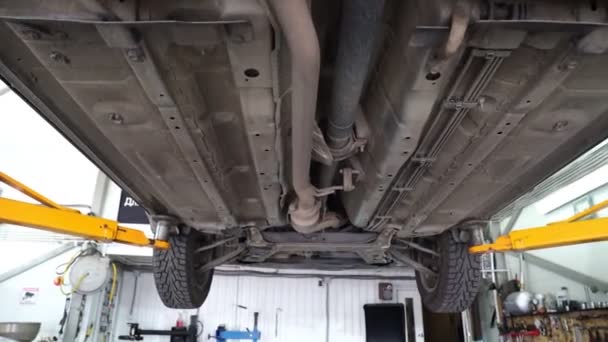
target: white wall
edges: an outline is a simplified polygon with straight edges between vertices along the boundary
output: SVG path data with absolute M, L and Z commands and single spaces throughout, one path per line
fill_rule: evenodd
M 0 171 L 4 172 L 60 204 L 80 204 L 91 205 L 98 169 L 15 94 L 8 93 L 0 97 Z M 68 252 L 10 280 L 0 283 L 0 321 L 33 321 L 42 323 L 40 336 L 55 336 L 64 309 L 65 297 L 52 283 L 55 276 L 55 267 L 61 263 L 66 262 L 73 253 Z M 4 272 L 60 246 L 58 240 L 65 238 L 51 233 L 4 224 L 0 224 L 0 272 Z M 23 287 L 39 288 L 39 297 L 36 304 L 19 304 Z M 0 184 L 3 197 L 33 202 L 32 200 L 4 184 Z M 4 86 L 0 81 L 0 87 Z
M 0 322 L 42 322 L 39 338 L 45 336 L 56 336 L 59 328 L 59 322 L 63 314 L 66 297 L 60 292 L 59 288 L 53 285 L 53 280 L 56 276 L 55 271 L 57 266 L 68 261 L 77 250 L 72 250 L 52 259 L 26 272 L 4 282 L 0 283 Z M 37 256 L 48 252 L 61 246 L 57 243 L 24 242 L 10 241 L 0 241 L 0 273 L 7 271 L 17 265 L 23 264 Z M 23 288 L 39 288 L 38 298 L 35 304 L 20 304 Z M 0 341 L 5 340 L 0 337 Z
M 4 172 L 45 196 L 61 204 L 78 204 L 91 205 L 98 169 L 52 127 L 14 93 L 10 92 L 0 96 L 0 171 Z M 5 239 L 9 234 L 12 241 L 17 239 L 45 241 L 52 240 L 59 240 L 59 235 L 4 224 L 0 224 L 0 239 Z M 28 197 L 0 182 L 3 197 L 30 202 L 36 202 Z M 0 265 L 9 262 L 13 264 L 13 260 L 0 260 Z M 4 86 L 0 81 L 0 87 Z
M 577 199 L 588 193 L 591 201 L 595 204 L 608 199 L 608 188 L 607 184 L 608 166 L 604 166 L 571 184 L 548 195 L 544 198 L 524 208 L 515 223 L 513 230 L 542 226 L 565 219 L 586 208 L 586 206 L 573 204 L 581 202 Z M 608 282 L 608 271 L 603 261 L 608 259 L 608 242 L 590 243 L 537 250 L 528 252 L 552 262 L 604 281 Z M 588 300 L 584 285 L 574 282 L 559 275 L 527 263 L 524 268 L 525 272 L 525 279 L 527 290 L 540 293 L 557 293 L 562 286 L 568 287 L 571 299 L 586 301 Z M 508 254 L 506 258 L 507 264 L 514 274 L 519 273 L 519 263 L 518 254 Z M 591 301 L 603 301 L 608 300 L 608 295 L 599 293 L 591 295 Z M 608 210 L 605 209 L 598 214 L 603 217 L 608 216 Z
M 8 93 L 0 97 L 0 170 L 12 176 L 46 196 L 51 198 L 60 203 L 77 203 L 90 204 L 97 174 L 97 168 L 14 93 Z M 27 200 L 26 197 L 2 184 L 3 197 Z
M 571 299 L 581 301 L 608 301 L 608 295 L 603 293 L 590 293 L 583 284 L 573 281 L 555 273 L 525 262 L 524 267 L 526 280 L 526 288 L 529 292 L 546 294 L 548 293 L 557 294 L 562 287 L 567 287 Z M 514 271 L 519 271 L 519 263 L 517 255 L 509 255 L 507 258 L 507 265 Z
M 381 280 L 334 279 L 300 276 L 296 278 L 289 278 L 285 276 L 265 277 L 242 275 L 237 276 L 215 275 L 208 299 L 201 309 L 200 315 L 205 327 L 202 341 L 207 341 L 207 334 L 213 334 L 218 324 L 225 324 L 228 329 L 239 329 L 252 328 L 254 311 L 260 313 L 259 329 L 262 333 L 262 340 L 266 342 L 293 342 L 326 341 L 327 325 L 329 321 L 329 342 L 348 342 L 365 341 L 365 331 L 363 305 L 369 303 L 378 303 L 378 284 Z M 133 273 L 126 273 L 122 283 L 115 329 L 117 335 L 128 333 L 126 322 L 138 322 L 142 328 L 159 329 L 168 329 L 174 325 L 180 311 L 165 308 L 161 302 L 155 289 L 152 274 L 144 273 L 140 275 L 133 315 L 128 315 L 133 296 L 134 278 Z M 413 280 L 382 280 L 393 283 L 395 288 L 394 302 L 404 303 L 405 297 L 414 298 L 416 308 L 415 317 L 417 341 L 423 341 L 422 320 L 420 300 Z M 146 337 L 145 341 L 154 342 L 167 340 L 159 337 Z M 186 311 L 186 317 L 195 311 Z
M 378 283 L 383 282 L 389 282 L 393 284 L 395 290 L 393 303 L 400 303 L 405 304 L 405 298 L 412 298 L 414 302 L 414 317 L 416 341 L 423 341 L 422 306 L 416 286 L 415 281 L 411 280 L 407 281 L 375 280 L 337 279 L 332 279 L 330 284 L 329 299 L 329 318 L 330 328 L 329 341 L 365 341 L 365 324 L 363 308 L 363 304 L 374 303 L 380 303 L 385 302 L 378 299 Z

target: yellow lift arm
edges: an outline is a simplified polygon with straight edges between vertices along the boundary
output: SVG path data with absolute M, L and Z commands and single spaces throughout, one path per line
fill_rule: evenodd
M 0 171 L 0 181 L 14 188 L 41 203 L 42 205 L 32 204 L 10 199 L 0 198 L 0 222 L 8 223 L 91 239 L 104 242 L 116 242 L 138 246 L 147 246 L 166 250 L 169 246 L 168 241 L 148 239 L 142 231 L 122 226 L 116 221 L 85 215 L 76 210 L 62 206 L 47 198 Z M 608 240 L 608 218 L 600 218 L 581 220 L 608 206 L 608 200 L 596 205 L 563 221 L 552 223 L 546 226 L 513 231 L 506 235 L 500 236 L 494 243 L 474 246 L 470 247 L 469 253 L 477 253 L 515 251 L 521 251 Z
M 6 184 L 41 203 L 42 205 L 33 204 L 4 198 L 0 198 L 0 222 L 40 229 L 104 242 L 115 242 L 139 246 L 147 246 L 166 250 L 170 244 L 166 241 L 148 239 L 142 231 L 122 226 L 116 221 L 85 215 L 76 210 L 62 206 L 47 198 L 0 171 L 0 181 Z
M 597 218 L 582 220 L 604 208 L 608 207 L 608 200 L 600 203 L 563 221 L 552 223 L 545 226 L 513 231 L 506 235 L 498 237 L 494 243 L 474 246 L 470 247 L 469 253 L 477 253 L 515 251 L 522 251 L 561 246 L 608 240 L 608 218 Z

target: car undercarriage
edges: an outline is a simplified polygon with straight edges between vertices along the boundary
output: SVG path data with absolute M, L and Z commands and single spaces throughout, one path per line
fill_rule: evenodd
M 156 235 L 169 238 L 175 249 L 155 252 L 156 282 L 165 305 L 176 307 L 197 307 L 205 300 L 214 267 L 226 263 L 327 268 L 408 266 L 417 269 L 423 299 L 447 291 L 449 272 L 467 274 L 462 302 L 424 300 L 434 311 L 459 311 L 470 305 L 479 284 L 479 257 L 466 255 L 466 247 L 492 215 L 607 136 L 608 12 L 605 2 L 457 0 L 367 1 L 274 0 L 206 1 L 64 0 L 48 2 L 0 0 L 0 77 L 146 210 Z M 463 261 L 449 271 L 450 259 Z M 183 281 L 183 288 L 166 284 Z

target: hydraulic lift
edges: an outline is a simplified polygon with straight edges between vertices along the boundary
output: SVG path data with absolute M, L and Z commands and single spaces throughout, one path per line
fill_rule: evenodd
M 0 198 L 0 223 L 7 223 L 81 237 L 102 242 L 115 242 L 139 246 L 145 246 L 163 249 L 169 248 L 168 241 L 150 239 L 140 230 L 124 227 L 115 221 L 93 216 L 85 215 L 76 210 L 62 206 L 38 193 L 4 173 L 0 172 L 0 181 L 8 185 L 42 204 L 41 205 L 3 198 Z
M 47 198 L 0 171 L 0 181 L 12 187 L 42 204 L 38 205 L 4 198 L 0 198 L 0 223 L 7 223 L 81 237 L 102 242 L 113 242 L 164 249 L 169 248 L 169 244 L 166 240 L 154 239 L 149 239 L 142 231 L 122 226 L 117 221 L 82 214 L 76 210 L 62 206 Z M 594 206 L 565 220 L 549 224 L 545 226 L 513 231 L 506 235 L 500 236 L 494 243 L 471 246 L 468 252 L 475 253 L 522 251 L 608 240 L 608 218 L 588 218 L 608 205 L 608 199 Z
M 565 220 L 552 223 L 545 226 L 525 229 L 513 231 L 505 235 L 499 236 L 494 243 L 473 246 L 469 248 L 469 253 L 505 252 L 512 251 L 523 251 L 554 247 L 608 240 L 608 217 L 604 218 L 589 218 L 602 209 L 608 207 L 608 199 L 595 205 Z

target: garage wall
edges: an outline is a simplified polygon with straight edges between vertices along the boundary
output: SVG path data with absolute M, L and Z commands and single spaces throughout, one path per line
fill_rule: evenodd
M 56 336 L 59 328 L 59 322 L 62 317 L 66 298 L 53 283 L 56 267 L 61 264 L 67 262 L 76 250 L 72 250 L 54 258 L 30 270 L 4 282 L 0 283 L 0 322 L 42 322 L 39 338 L 44 337 Z M 25 263 L 39 255 L 41 255 L 59 247 L 58 243 L 23 242 L 13 241 L 0 241 L 0 273 Z M 38 289 L 37 299 L 34 304 L 24 304 L 20 303 L 24 288 L 34 288 Z M 9 340 L 0 338 L 2 342 Z
M 571 299 L 579 301 L 597 301 L 599 302 L 608 301 L 608 295 L 600 292 L 595 293 L 591 293 L 589 289 L 584 285 L 547 270 L 531 264 L 526 263 L 524 265 L 526 277 L 526 289 L 534 293 L 541 293 L 545 294 L 549 293 L 556 294 L 560 291 L 561 287 L 567 287 Z M 512 267 L 518 268 L 518 262 L 513 257 L 512 262 Z
M 608 242 L 597 242 L 588 244 L 559 247 L 527 252 L 542 258 L 601 280 L 608 281 L 608 275 L 603 264 L 597 260 L 606 260 L 608 256 Z M 568 288 L 571 299 L 582 301 L 603 301 L 608 300 L 608 295 L 600 293 L 590 294 L 584 285 L 542 268 L 523 262 L 524 269 L 526 289 L 535 293 L 556 293 L 564 286 Z M 552 212 L 548 215 L 543 215 L 532 205 L 523 210 L 516 224 L 514 230 L 544 225 L 550 222 L 564 219 L 574 214 L 574 210 L 570 207 L 566 206 Z M 507 266 L 515 276 L 520 274 L 519 253 L 510 253 L 505 256 Z
M 98 169 L 13 92 L 9 92 L 0 97 L 0 171 L 4 172 L 49 198 L 60 204 L 80 204 L 88 206 L 92 204 Z M 13 240 L 20 239 L 30 241 L 61 241 L 65 236 L 0 223 L 0 240 L 9 238 Z M 3 197 L 33 202 L 30 198 L 4 184 L 0 184 L 0 192 Z M 88 208 L 79 208 L 88 213 Z M 0 82 L 0 88 L 4 87 L 4 83 Z M 3 261 L 3 265 L 11 262 Z
M 218 324 L 224 324 L 230 329 L 242 330 L 253 327 L 253 312 L 260 312 L 259 328 L 265 342 L 306 342 L 313 341 L 350 342 L 365 341 L 365 329 L 363 311 L 363 304 L 382 302 L 378 299 L 378 283 L 382 281 L 393 283 L 395 290 L 394 302 L 404 302 L 406 297 L 414 298 L 417 341 L 423 341 L 422 316 L 419 298 L 413 280 L 376 280 L 311 277 L 300 275 L 281 276 L 215 275 L 210 294 L 200 313 L 205 329 L 202 341 L 207 341 L 207 334 L 213 334 Z M 135 275 L 130 272 L 126 272 L 122 284 L 115 329 L 115 336 L 128 333 L 126 322 L 138 322 L 141 327 L 155 329 L 168 329 L 173 326 L 180 311 L 165 308 L 155 290 L 152 273 L 141 273 L 139 278 L 133 314 L 129 313 L 133 294 Z M 146 341 L 156 342 L 166 341 L 159 337 L 146 337 Z M 186 318 L 194 311 L 184 311 Z
M 2 110 L 0 114 L 0 170 L 14 177 L 48 197 L 60 203 L 78 204 L 90 204 L 93 194 L 98 169 L 13 92 L 0 96 L 0 106 Z M 2 184 L 3 196 L 23 200 L 28 200 L 25 196 Z M 0 81 L 0 88 L 4 86 Z
M 570 184 L 557 190 L 523 209 L 515 222 L 513 230 L 516 230 L 539 226 L 565 219 L 596 204 L 608 199 L 608 186 L 606 182 L 608 178 L 608 165 L 605 165 Z M 567 246 L 531 251 L 529 253 L 597 279 L 608 282 L 608 273 L 605 266 L 601 261 L 608 259 L 608 242 L 596 242 L 586 244 Z M 608 301 L 608 295 L 600 293 L 592 294 L 584 285 L 568 279 L 554 273 L 531 264 L 524 263 L 525 278 L 527 285 L 527 290 L 537 293 L 557 293 L 563 285 L 568 288 L 571 299 L 583 301 Z M 508 267 L 515 274 L 520 273 L 518 254 L 507 254 L 506 259 Z M 598 213 L 600 217 L 608 217 L 608 210 L 604 209 Z
M 395 291 L 393 300 L 388 302 L 405 304 L 405 298 L 412 298 L 414 302 L 414 320 L 416 341 L 423 341 L 422 309 L 419 295 L 417 291 L 415 281 L 389 281 L 346 279 L 332 279 L 330 284 L 329 297 L 329 319 L 328 321 L 330 325 L 328 341 L 365 341 L 365 319 L 363 309 L 363 304 L 374 303 L 381 303 L 385 302 L 378 299 L 378 283 L 383 282 L 389 282 L 393 283 Z
M 14 93 L 9 92 L 0 97 L 0 171 L 6 173 L 60 204 L 77 204 L 85 206 L 77 208 L 88 213 L 92 204 L 98 172 L 97 168 Z M 56 266 L 69 260 L 75 251 L 70 251 L 0 284 L 0 321 L 30 321 L 42 323 L 39 337 L 56 336 L 65 305 L 65 296 L 52 284 Z M 0 273 L 10 270 L 54 249 L 65 243 L 67 236 L 0 223 Z M 4 184 L 0 184 L 0 192 L 3 197 L 32 202 L 34 201 Z M 23 288 L 38 288 L 38 298 L 34 304 L 20 304 Z M 0 89 L 5 85 L 0 82 Z

